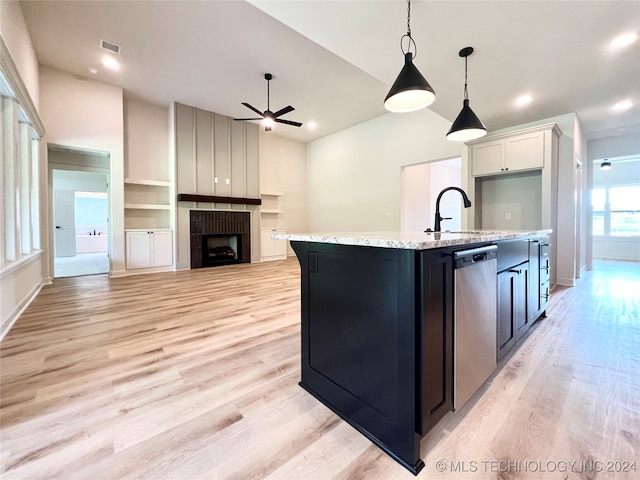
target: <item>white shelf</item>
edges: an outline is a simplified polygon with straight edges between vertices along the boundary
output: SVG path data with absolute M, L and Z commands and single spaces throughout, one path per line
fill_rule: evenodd
M 284 213 L 284 210 L 278 209 L 261 209 L 260 212 L 266 214 L 280 214 Z
M 164 187 L 168 187 L 171 185 L 169 181 L 149 180 L 143 180 L 125 179 L 124 182 L 126 184 L 140 185 L 155 186 Z
M 170 205 L 160 204 L 141 204 L 125 203 L 125 209 L 129 209 L 150 210 L 168 210 L 172 207 Z
M 264 196 L 274 196 L 278 197 L 280 196 L 284 196 L 284 192 L 263 192 L 259 195 Z

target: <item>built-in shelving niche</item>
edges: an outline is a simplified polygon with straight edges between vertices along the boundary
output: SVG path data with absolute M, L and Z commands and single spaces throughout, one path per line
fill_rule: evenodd
M 170 213 L 171 209 L 170 186 L 170 182 L 166 181 L 146 180 L 138 180 L 126 179 L 124 184 L 125 208 L 125 229 L 166 229 L 171 228 L 171 218 Z
M 542 228 L 542 170 L 531 171 L 475 178 L 475 205 L 481 206 L 475 210 L 475 224 L 477 228 L 488 230 L 538 230 Z

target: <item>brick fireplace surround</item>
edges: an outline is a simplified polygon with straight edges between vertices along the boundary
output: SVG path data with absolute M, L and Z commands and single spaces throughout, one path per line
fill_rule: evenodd
M 214 236 L 236 236 L 238 246 L 238 263 L 251 263 L 251 246 L 250 211 L 220 211 L 190 210 L 190 234 L 191 268 L 202 268 L 207 266 L 203 260 L 206 247 L 207 237 Z

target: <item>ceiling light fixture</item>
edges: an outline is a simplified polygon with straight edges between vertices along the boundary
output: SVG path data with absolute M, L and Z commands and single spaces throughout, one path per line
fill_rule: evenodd
M 611 169 L 612 168 L 612 164 L 608 159 L 604 159 L 601 164 L 600 167 L 601 170 L 606 171 Z
M 435 99 L 435 92 L 413 63 L 413 60 L 417 54 L 417 47 L 411 35 L 410 20 L 410 0 L 407 0 L 407 33 L 401 37 L 401 49 L 405 58 L 405 64 L 386 97 L 384 103 L 385 108 L 392 112 L 409 112 L 418 110 L 429 106 Z M 408 41 L 407 51 L 405 52 L 402 42 L 406 37 Z M 411 48 L 412 44 L 416 53 L 411 54 Z
M 89 67 L 88 70 L 91 74 L 95 74 L 94 75 L 98 73 L 98 70 L 97 69 L 93 67 Z
M 311 121 L 307 123 L 308 128 L 311 130 L 315 130 L 317 127 L 317 125 L 315 121 Z
M 479 138 L 487 134 L 486 128 L 469 106 L 467 82 L 467 59 L 474 51 L 472 47 L 466 47 L 459 51 L 459 56 L 465 58 L 465 70 L 464 93 L 463 108 L 455 120 L 446 136 L 447 140 L 458 141 L 467 141 Z
M 532 101 L 532 97 L 529 95 L 523 95 L 517 98 L 515 103 L 520 106 L 522 106 L 528 104 Z
M 617 111 L 621 111 L 626 110 L 632 107 L 633 105 L 632 101 L 627 99 L 616 103 L 613 107 L 613 109 Z
M 104 56 L 102 59 L 102 64 L 107 68 L 114 71 L 119 70 L 120 66 L 119 62 L 114 58 L 110 56 Z
M 638 39 L 638 33 L 626 33 L 616 37 L 611 41 L 610 46 L 616 48 L 620 48 L 629 45 Z

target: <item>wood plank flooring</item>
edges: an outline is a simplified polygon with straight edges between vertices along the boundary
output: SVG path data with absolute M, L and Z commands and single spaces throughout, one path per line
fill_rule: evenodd
M 22 479 L 407 479 L 413 476 L 298 386 L 300 367 L 300 273 L 296 259 L 282 261 L 111 279 L 101 276 L 58 279 L 39 294 L 0 345 L 0 475 L 3 480 Z M 427 465 L 418 478 L 488 479 L 640 478 L 640 264 L 601 262 L 574 287 L 555 290 L 547 318 L 536 323 L 525 341 L 504 360 L 503 366 L 460 412 L 448 414 L 422 441 L 422 457 Z

